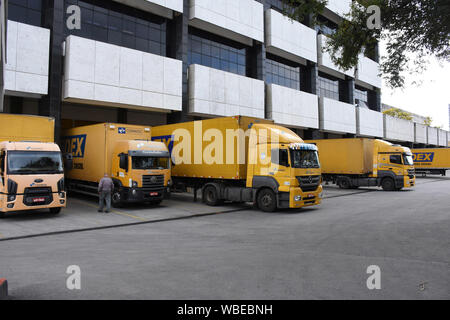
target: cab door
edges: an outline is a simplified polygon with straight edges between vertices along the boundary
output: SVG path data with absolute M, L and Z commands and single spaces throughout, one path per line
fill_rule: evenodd
M 402 155 L 400 154 L 379 154 L 378 159 L 378 171 L 389 171 L 393 173 L 397 176 L 401 176 L 403 172 L 403 164 Z

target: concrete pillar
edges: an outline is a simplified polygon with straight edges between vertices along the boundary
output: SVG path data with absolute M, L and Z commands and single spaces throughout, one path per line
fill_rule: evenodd
M 345 102 L 351 104 L 355 104 L 354 91 L 355 93 L 355 81 L 353 78 L 346 76 L 346 80 L 340 80 L 339 83 L 339 91 L 340 101 Z

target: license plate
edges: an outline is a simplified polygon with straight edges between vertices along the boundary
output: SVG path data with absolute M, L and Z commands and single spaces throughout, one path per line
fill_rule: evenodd
M 160 194 L 156 192 L 152 192 L 151 194 L 150 192 L 150 196 L 157 196 Z
M 313 194 L 309 194 L 308 196 L 309 198 L 314 197 L 316 196 Z
M 33 203 L 36 203 L 45 202 L 45 198 L 33 198 Z

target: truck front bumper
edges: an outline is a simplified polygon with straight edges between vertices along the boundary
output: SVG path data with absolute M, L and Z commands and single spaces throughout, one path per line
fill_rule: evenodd
M 318 205 L 322 203 L 323 187 L 320 185 L 317 190 L 310 192 L 303 192 L 302 188 L 296 187 L 290 188 L 290 193 L 284 193 L 285 196 L 280 196 L 281 200 L 279 203 L 279 208 L 299 208 L 313 206 Z
M 415 178 L 411 178 L 408 176 L 404 176 L 404 182 L 403 180 L 404 186 L 404 188 L 410 188 L 415 186 L 416 182 L 416 178 L 414 177 Z
M 67 203 L 66 192 L 62 192 L 58 193 L 57 192 L 51 194 L 52 199 L 46 204 L 40 205 L 37 202 L 36 205 L 27 205 L 25 199 L 25 195 L 17 195 L 13 201 L 8 201 L 8 195 L 0 195 L 2 197 L 2 201 L 0 201 L 4 205 L 0 208 L 0 212 L 5 212 L 3 213 L 20 211 L 37 210 L 56 208 L 65 208 Z M 40 198 L 38 195 L 36 198 Z
M 121 198 L 123 202 L 132 203 L 141 203 L 146 202 L 159 201 L 163 200 L 167 190 L 166 188 L 161 189 L 149 192 L 144 190 L 140 188 L 124 188 L 120 191 L 121 193 Z

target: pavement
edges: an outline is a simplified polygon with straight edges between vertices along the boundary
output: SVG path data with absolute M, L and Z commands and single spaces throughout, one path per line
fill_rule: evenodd
M 450 177 L 419 178 L 415 189 L 398 192 L 384 192 L 375 188 L 365 188 L 358 190 L 341 190 L 331 186 L 326 187 L 324 203 L 320 206 L 301 210 L 286 210 L 275 213 L 263 213 L 247 205 L 226 205 L 216 208 L 193 202 L 189 195 L 176 195 L 160 207 L 135 206 L 104 215 L 96 213 L 96 199 L 81 197 L 71 199 L 67 210 L 58 217 L 41 212 L 14 214 L 0 221 L 0 277 L 8 279 L 9 299 L 436 299 L 449 300 L 450 294 Z M 381 290 L 368 290 L 367 283 L 369 266 L 378 266 L 381 271 Z M 67 282 L 71 275 L 67 273 L 68 266 L 79 266 L 81 290 L 68 290 Z

